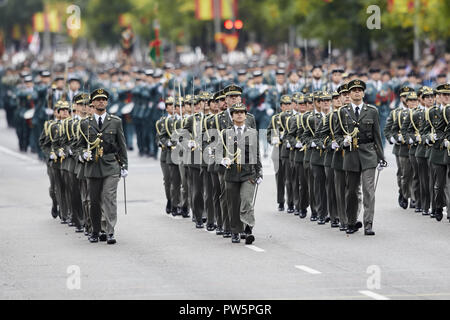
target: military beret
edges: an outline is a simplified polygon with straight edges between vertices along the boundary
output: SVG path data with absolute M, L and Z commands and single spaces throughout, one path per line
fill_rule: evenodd
M 230 114 L 233 114 L 234 112 L 243 111 L 246 113 L 247 113 L 247 107 L 242 103 L 236 103 L 235 105 L 234 103 L 230 109 Z
M 288 95 L 282 95 L 280 99 L 280 104 L 291 104 L 292 102 L 292 100 L 290 96 Z
M 402 96 L 406 96 L 408 94 L 412 91 L 414 91 L 411 87 L 405 86 L 404 86 L 400 88 L 399 94 L 402 98 Z
M 224 88 L 223 91 L 225 95 L 225 96 L 236 95 L 241 95 L 243 90 L 242 89 L 242 88 L 234 84 L 231 84 Z
M 72 100 L 72 103 L 79 104 L 85 104 L 89 103 L 90 99 L 90 98 L 89 94 L 85 93 L 80 93 L 76 95 L 75 95 Z
M 436 87 L 436 89 L 437 93 L 443 94 L 442 93 L 450 94 L 450 84 L 448 83 L 444 84 L 442 84 Z
M 407 100 L 418 100 L 418 97 L 415 91 L 410 92 L 407 96 L 406 99 Z
M 341 85 L 337 88 L 337 92 L 340 94 L 344 92 L 348 92 L 349 90 L 348 91 L 348 86 L 346 83 Z
M 366 85 L 363 80 L 356 79 L 351 81 L 348 84 L 348 90 L 350 91 L 354 88 L 360 88 L 364 90 L 366 89 Z
M 90 96 L 91 96 L 91 101 L 93 101 L 98 98 L 102 97 L 108 99 L 109 97 L 109 93 L 104 89 L 100 88 L 93 91 Z

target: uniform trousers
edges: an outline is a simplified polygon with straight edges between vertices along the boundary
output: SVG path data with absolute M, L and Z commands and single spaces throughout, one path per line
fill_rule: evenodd
M 235 234 L 244 232 L 245 225 L 248 225 L 252 228 L 255 224 L 254 210 L 252 201 L 255 190 L 256 185 L 247 180 L 243 182 L 232 182 L 226 181 L 226 186 L 228 202 L 230 206 L 230 218 L 231 232 Z
M 358 190 L 362 183 L 363 198 L 364 216 L 363 220 L 365 229 L 371 228 L 373 224 L 375 205 L 375 168 L 371 168 L 357 172 L 347 171 L 346 207 L 347 218 L 349 226 L 354 226 L 357 220 L 359 203 L 358 194 Z

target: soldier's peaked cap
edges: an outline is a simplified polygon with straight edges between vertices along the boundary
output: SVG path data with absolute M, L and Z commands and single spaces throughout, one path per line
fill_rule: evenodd
M 230 114 L 235 113 L 233 112 L 244 111 L 246 114 L 247 112 L 247 107 L 242 103 L 236 103 L 235 105 L 234 103 L 230 109 Z
M 442 84 L 436 87 L 437 94 L 438 93 L 444 93 L 449 94 L 450 92 L 450 84 L 448 83 L 444 83 L 446 84 Z
M 104 89 L 100 88 L 93 91 L 90 96 L 91 96 L 91 101 L 93 101 L 98 98 L 102 97 L 108 99 L 109 97 L 109 93 Z
M 359 79 L 357 79 L 350 81 L 348 84 L 348 90 L 351 91 L 351 89 L 356 88 L 360 88 L 364 90 L 366 89 L 366 85 L 365 82 Z
M 414 91 L 411 87 L 405 86 L 401 88 L 399 92 L 400 97 L 401 96 L 405 96 L 409 94 L 410 92 Z
M 84 104 L 89 103 L 90 99 L 90 98 L 89 94 L 85 93 L 79 93 L 73 97 L 72 103 L 79 104 Z
M 225 96 L 236 95 L 241 95 L 243 90 L 242 89 L 242 88 L 234 84 L 232 84 L 228 86 L 223 89 Z

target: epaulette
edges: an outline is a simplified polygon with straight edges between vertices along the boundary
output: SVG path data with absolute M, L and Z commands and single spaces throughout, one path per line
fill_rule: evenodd
M 366 106 L 376 110 L 378 109 L 374 106 L 370 104 L 366 104 Z
M 117 120 L 121 120 L 121 118 L 115 115 L 108 115 L 109 117 Z

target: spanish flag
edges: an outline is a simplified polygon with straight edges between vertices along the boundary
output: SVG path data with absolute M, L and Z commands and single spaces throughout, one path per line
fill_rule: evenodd
M 214 6 L 216 2 L 215 0 L 195 0 L 196 5 L 196 9 L 195 11 L 197 20 L 213 20 L 214 18 L 215 7 Z M 237 16 L 237 0 L 216 0 L 219 5 L 219 15 L 221 19 L 230 19 Z

